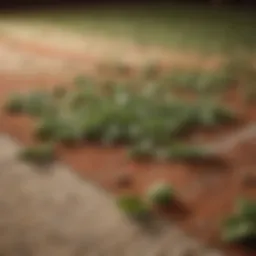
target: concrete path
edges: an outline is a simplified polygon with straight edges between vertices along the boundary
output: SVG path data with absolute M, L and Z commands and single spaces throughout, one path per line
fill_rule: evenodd
M 197 241 L 187 236 L 174 224 L 159 220 L 155 220 L 150 228 L 146 228 L 132 222 L 120 213 L 110 195 L 105 191 L 79 178 L 65 166 L 59 163 L 43 169 L 23 163 L 17 159 L 17 153 L 21 147 L 14 140 L 5 135 L 0 135 L 0 256 L 97 256 L 189 256 L 213 256 L 223 255 L 219 251 L 208 249 Z

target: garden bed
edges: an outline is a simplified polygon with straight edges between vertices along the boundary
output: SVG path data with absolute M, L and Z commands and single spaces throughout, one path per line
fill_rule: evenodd
M 175 191 L 177 202 L 163 212 L 166 217 L 177 221 L 189 232 L 210 243 L 222 246 L 219 237 L 221 224 L 225 216 L 231 213 L 237 198 L 244 196 L 256 199 L 254 170 L 256 166 L 255 154 L 256 146 L 255 136 L 246 136 L 226 150 L 222 146 L 228 138 L 237 136 L 240 131 L 254 125 L 256 120 L 255 103 L 249 103 L 244 84 L 225 76 L 219 76 L 220 73 L 210 73 L 202 83 L 203 87 L 199 87 L 198 76 L 185 71 L 178 76 L 171 76 L 159 75 L 153 66 L 145 71 L 139 79 L 127 74 L 127 67 L 121 65 L 115 68 L 114 77 L 108 79 L 108 83 L 88 78 L 77 80 L 69 86 L 65 96 L 61 99 L 61 90 L 55 91 L 53 108 L 49 109 L 52 103 L 52 91 L 58 79 L 48 80 L 48 93 L 37 95 L 28 105 L 28 98 L 19 96 L 9 101 L 8 110 L 1 113 L 1 130 L 9 133 L 30 146 L 42 144 L 35 136 L 35 129 L 38 129 L 38 120 L 45 121 L 45 117 L 53 116 L 49 123 L 54 125 L 61 109 L 65 122 L 54 131 L 54 135 L 48 136 L 51 141 L 57 142 L 54 146 L 56 156 L 68 164 L 83 177 L 92 180 L 117 195 L 124 194 L 137 194 L 142 196 L 154 182 L 165 182 L 171 185 Z M 2 98 L 8 100 L 9 92 L 15 92 L 15 86 L 9 80 L 3 88 Z M 141 131 L 133 137 L 125 128 L 134 125 L 140 125 Z M 32 91 L 33 81 L 29 81 L 27 89 L 24 83 L 23 91 Z M 80 104 L 70 111 L 70 102 L 66 103 L 68 99 Z M 233 246 L 229 251 L 240 256 L 242 251 L 233 251 Z M 81 131 L 73 130 L 81 125 L 86 125 Z M 61 102 L 57 108 L 57 115 L 53 115 L 56 108 L 56 101 Z M 146 112 L 141 116 L 136 112 L 140 110 Z M 84 124 L 78 122 L 90 116 Z M 167 117 L 174 120 L 170 124 L 166 121 Z M 118 129 L 110 129 L 114 123 Z M 81 116 L 76 115 L 79 111 L 83 111 Z M 125 80 L 129 84 L 121 86 Z M 48 114 L 42 112 L 47 107 Z M 127 154 L 132 149 L 132 157 Z M 188 80 L 178 80 L 184 77 Z M 145 140 L 140 139 L 146 135 Z M 151 87 L 152 81 L 156 81 Z M 95 115 L 99 118 L 94 120 Z M 179 122 L 180 126 L 175 126 Z

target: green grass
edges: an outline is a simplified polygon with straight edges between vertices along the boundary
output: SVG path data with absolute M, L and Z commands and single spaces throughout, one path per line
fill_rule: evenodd
M 139 43 L 146 44 L 158 44 L 167 46 L 174 49 L 191 50 L 207 53 L 227 53 L 231 54 L 239 51 L 246 52 L 255 53 L 256 45 L 256 38 L 253 24 L 255 24 L 255 16 L 252 10 L 230 7 L 225 7 L 215 8 L 203 6 L 155 5 L 157 6 L 125 7 L 112 6 L 101 8 L 54 9 L 49 10 L 33 11 L 25 13 L 21 12 L 10 14 L 2 14 L 2 20 L 6 20 L 10 19 L 50 24 L 81 33 L 89 33 L 118 37 L 132 38 Z

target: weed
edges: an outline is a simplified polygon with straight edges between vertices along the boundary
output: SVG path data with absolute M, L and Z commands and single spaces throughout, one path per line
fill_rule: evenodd
M 54 145 L 52 144 L 43 144 L 41 145 L 33 146 L 25 148 L 20 152 L 20 156 L 23 160 L 37 164 L 46 164 L 50 163 L 55 160 L 55 156 Z
M 83 140 L 84 133 L 83 128 L 83 127 L 79 121 L 74 118 L 66 118 L 68 119 L 63 119 L 61 123 L 56 127 L 55 134 L 56 134 L 55 137 L 56 141 L 58 141 L 66 145 L 71 146 Z
M 52 98 L 51 98 L 50 94 L 49 94 L 45 92 L 33 92 L 28 95 L 27 95 L 26 99 L 24 103 L 24 112 L 27 114 L 38 117 L 44 114 L 51 113 L 56 110 L 55 105 Z
M 66 115 L 67 116 L 63 116 L 59 114 L 60 115 L 50 115 L 46 116 L 40 120 L 36 127 L 36 129 L 35 133 L 38 138 L 42 140 L 49 140 L 61 142 L 68 145 L 72 145 L 77 142 L 83 139 L 83 128 L 81 120 L 80 121 L 76 115 L 70 117 Z
M 163 182 L 155 184 L 151 187 L 150 187 L 147 193 L 147 197 L 151 203 L 152 204 L 162 206 L 167 206 L 171 203 L 173 199 L 175 194 L 173 188 L 169 185 L 166 183 L 161 183 Z
M 245 244 L 249 241 L 253 241 L 253 246 L 255 246 L 256 236 L 256 204 L 255 200 L 243 199 L 242 199 L 237 202 L 236 207 L 236 211 L 230 216 L 226 219 L 223 225 L 222 233 L 222 237 L 225 242 L 234 242 L 245 243 Z
M 197 146 L 189 145 L 180 143 L 176 143 L 166 148 L 166 155 L 167 155 L 169 159 L 178 160 L 186 160 L 190 161 L 207 158 L 210 157 L 210 154 L 207 149 Z
M 59 123 L 56 118 L 50 117 L 46 117 L 46 118 L 39 120 L 35 128 L 35 133 L 36 137 L 40 139 L 41 140 L 45 141 L 46 140 L 50 140 L 55 138 L 56 130 L 56 129 L 59 124 Z
M 4 107 L 6 111 L 10 113 L 17 114 L 22 113 L 24 110 L 24 105 L 25 99 L 23 95 L 19 94 L 14 94 L 13 96 L 12 94 L 6 103 Z
M 236 119 L 236 117 L 235 113 L 228 108 L 224 107 L 219 104 L 208 99 L 204 100 L 201 100 L 197 106 L 195 106 L 195 111 L 197 111 L 198 115 L 198 122 L 200 125 L 207 126 L 212 126 L 221 123 L 227 123 Z
M 133 158 L 137 160 L 146 160 L 150 159 L 154 157 L 154 146 L 151 141 L 143 141 L 141 142 L 136 144 L 131 147 L 129 151 L 129 155 Z
M 147 204 L 141 199 L 137 196 L 133 195 L 123 195 L 125 196 L 120 196 L 117 200 L 117 204 L 119 208 L 120 209 L 127 215 L 132 218 L 138 220 L 142 220 L 148 217 L 150 210 Z

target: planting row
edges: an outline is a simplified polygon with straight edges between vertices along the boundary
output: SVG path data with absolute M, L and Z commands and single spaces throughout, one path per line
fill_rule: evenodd
M 96 85 L 87 79 L 80 79 L 75 82 L 75 87 L 68 92 L 63 88 L 57 88 L 52 92 L 46 92 L 38 91 L 23 95 L 19 94 L 10 97 L 5 107 L 8 112 L 14 114 L 28 114 L 36 119 L 35 137 L 48 144 L 43 146 L 43 150 L 37 150 L 37 155 L 41 152 L 49 156 L 55 143 L 61 143 L 70 146 L 82 143 L 96 142 L 106 146 L 119 144 L 126 145 L 129 149 L 129 154 L 133 157 L 139 159 L 154 159 L 165 160 L 172 159 L 176 160 L 185 159 L 185 160 L 207 158 L 212 156 L 209 149 L 184 142 L 184 136 L 191 134 L 197 127 L 211 128 L 220 124 L 232 122 L 237 118 L 235 114 L 214 97 L 204 95 L 193 100 L 187 100 L 177 96 L 168 88 L 151 84 L 142 85 L 135 88 L 131 85 L 118 84 L 114 83 L 103 86 Z M 34 147 L 28 151 L 35 151 Z
M 235 56 L 225 62 L 217 68 L 213 69 L 191 68 L 186 69 L 175 67 L 169 71 L 163 70 L 160 64 L 156 62 L 150 63 L 143 68 L 139 73 L 140 79 L 155 81 L 159 84 L 178 89 L 184 89 L 191 92 L 211 94 L 217 94 L 222 93 L 235 86 L 240 85 L 238 93 L 243 95 L 244 101 L 255 102 L 256 94 L 256 88 L 255 83 L 256 73 L 255 68 L 247 58 L 243 56 Z M 131 76 L 133 73 L 133 68 L 124 63 L 111 63 L 100 66 L 100 71 L 105 71 L 116 76 Z

